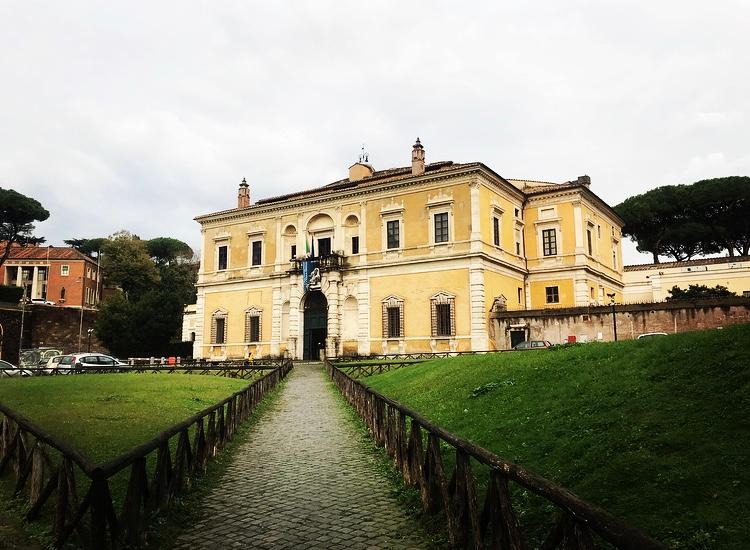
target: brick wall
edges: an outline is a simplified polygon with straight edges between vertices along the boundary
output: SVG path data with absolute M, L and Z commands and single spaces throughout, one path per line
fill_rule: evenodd
M 2 339 L 0 353 L 0 359 L 17 364 L 19 353 L 20 330 L 21 322 L 21 309 L 14 304 L 0 304 L 0 324 L 2 327 Z
M 93 327 L 98 312 L 94 310 L 83 310 L 83 323 L 81 323 L 81 309 L 52 306 L 33 305 L 26 307 L 24 315 L 24 335 L 23 348 L 48 347 L 56 347 L 62 349 L 65 354 L 81 351 L 87 351 L 87 330 Z M 3 327 L 4 334 L 2 350 L 2 359 L 17 365 L 20 339 L 21 307 L 3 303 L 0 307 L 0 323 Z M 109 353 L 93 333 L 91 341 L 91 351 Z M 81 348 L 78 347 L 79 337 L 79 326 L 81 331 Z
M 750 299 L 739 297 L 688 302 L 670 302 L 616 305 L 615 312 L 618 339 L 634 339 L 640 334 L 651 332 L 661 332 L 672 333 L 714 328 L 743 323 L 750 323 Z M 577 341 L 610 341 L 614 339 L 614 326 L 611 306 L 599 306 L 540 310 L 492 312 L 490 320 L 490 333 L 496 348 L 507 349 L 511 347 L 511 331 L 523 332 L 526 340 L 548 340 L 553 343 L 564 343 L 573 335 Z

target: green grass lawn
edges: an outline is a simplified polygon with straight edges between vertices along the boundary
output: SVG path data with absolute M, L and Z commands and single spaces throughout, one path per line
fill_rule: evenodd
M 414 409 L 441 426 L 496 453 L 561 484 L 665 542 L 680 548 L 746 548 L 750 533 L 750 324 L 718 330 L 688 333 L 644 340 L 585 344 L 562 349 L 459 357 L 432 361 L 364 379 L 365 383 Z M 523 520 L 535 522 L 543 510 L 526 509 L 521 494 L 519 508 Z
M 212 405 L 250 383 L 246 380 L 209 376 L 173 374 L 108 374 L 47 377 L 7 378 L 0 380 L 0 401 L 22 414 L 49 433 L 78 449 L 95 463 L 101 463 L 151 439 L 163 430 Z

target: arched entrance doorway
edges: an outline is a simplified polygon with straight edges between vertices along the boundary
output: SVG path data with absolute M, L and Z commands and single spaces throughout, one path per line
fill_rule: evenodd
M 327 333 L 327 311 L 328 307 L 327 300 L 322 292 L 318 291 L 308 292 L 305 298 L 303 326 L 304 333 L 303 344 L 303 359 L 308 360 L 318 360 L 320 356 L 320 349 L 325 348 Z

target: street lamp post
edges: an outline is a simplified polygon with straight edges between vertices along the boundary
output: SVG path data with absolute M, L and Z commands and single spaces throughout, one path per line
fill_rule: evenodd
M 612 313 L 613 327 L 614 341 L 618 341 L 617 332 L 616 312 L 615 307 L 615 293 L 608 294 L 606 295 L 610 298 L 611 302 Z
M 94 329 L 93 328 L 89 328 L 88 330 L 87 328 L 87 341 L 88 339 L 87 346 L 87 352 L 91 353 L 91 338 L 94 331 Z

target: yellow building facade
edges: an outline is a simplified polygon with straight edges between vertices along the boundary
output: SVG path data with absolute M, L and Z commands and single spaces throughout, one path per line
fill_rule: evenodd
M 424 162 L 424 149 L 418 140 L 412 149 L 412 167 L 375 171 L 363 158 L 349 169 L 349 178 L 310 190 L 251 202 L 249 185 L 243 181 L 238 192 L 237 208 L 197 217 L 202 233 L 202 253 L 195 318 L 194 357 L 235 358 L 286 354 L 295 358 L 317 358 L 323 348 L 328 355 L 486 350 L 498 347 L 490 333 L 489 315 L 492 308 L 523 309 L 584 305 L 622 299 L 621 234 L 622 220 L 591 191 L 588 176 L 560 184 L 503 178 L 482 163 Z

